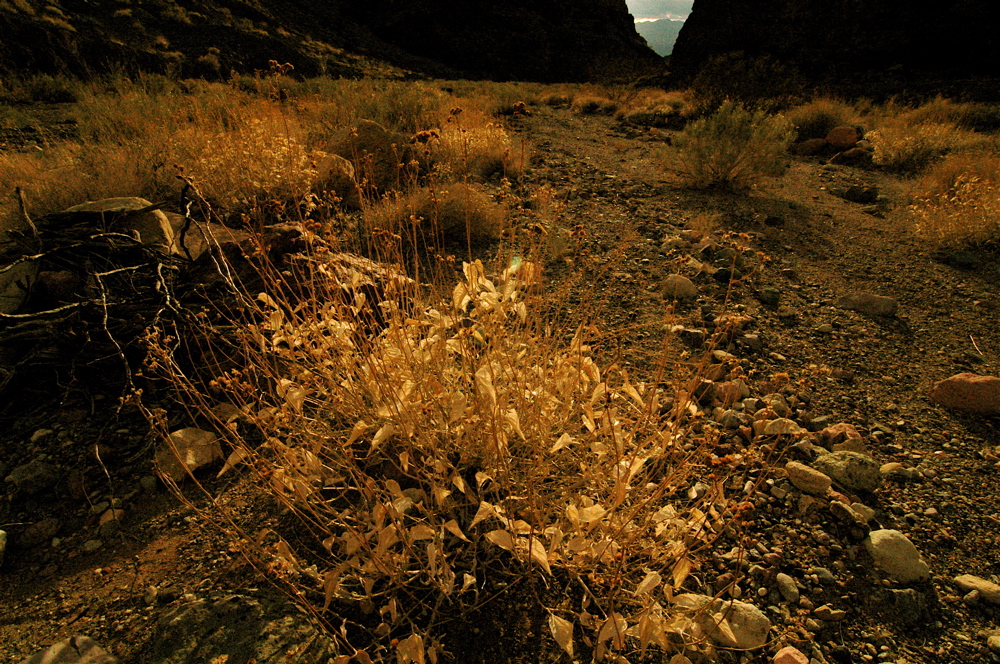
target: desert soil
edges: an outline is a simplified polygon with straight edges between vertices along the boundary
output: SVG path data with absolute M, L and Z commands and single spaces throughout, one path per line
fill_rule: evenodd
M 910 471 L 887 478 L 875 492 L 851 497 L 875 510 L 868 527 L 900 530 L 914 543 L 932 572 L 930 581 L 900 584 L 875 568 L 855 535 L 830 512 L 825 500 L 806 501 L 781 475 L 786 456 L 755 498 L 758 507 L 744 534 L 749 551 L 738 580 L 743 600 L 756 603 L 772 621 L 771 643 L 755 655 L 725 654 L 727 661 L 768 661 L 781 645 L 792 644 L 819 662 L 965 662 L 991 658 L 986 637 L 999 626 L 1000 607 L 964 594 L 952 581 L 957 575 L 1000 576 L 1000 504 L 997 488 L 1000 419 L 947 411 L 927 398 L 932 383 L 962 371 L 1000 375 L 1000 264 L 994 255 L 978 254 L 969 269 L 952 268 L 913 238 L 895 212 L 905 201 L 906 182 L 877 171 L 826 165 L 819 158 L 796 158 L 786 176 L 742 194 L 686 191 L 657 165 L 670 131 L 626 128 L 611 118 L 575 115 L 568 110 L 540 107 L 513 125 L 534 154 L 525 184 L 529 193 L 545 184 L 566 204 L 556 223 L 585 228 L 584 252 L 574 260 L 595 274 L 593 293 L 576 298 L 601 313 L 598 323 L 618 344 L 602 348 L 608 359 L 618 354 L 642 373 L 663 342 L 663 278 L 680 269 L 699 287 L 697 302 L 673 307 L 673 324 L 695 329 L 725 312 L 745 317 L 744 332 L 731 347 L 754 397 L 784 389 L 799 423 L 851 423 L 862 434 L 866 450 L 880 464 L 897 462 Z M 15 662 L 70 635 L 86 634 L 124 662 L 152 662 L 154 630 L 160 617 L 193 599 L 236 593 L 273 597 L 266 580 L 229 548 L 227 537 L 164 489 L 152 474 L 153 440 L 146 421 L 128 408 L 115 416 L 116 396 L 70 389 L 29 410 L 4 413 L 0 475 L 39 459 L 59 469 L 41 493 L 0 502 L 0 527 L 11 537 L 0 570 L 0 660 Z M 560 650 L 531 623 L 518 632 L 516 620 L 484 620 L 478 639 L 455 638 L 455 661 L 557 661 Z M 706 261 L 705 235 L 718 240 L 729 229 L 761 268 L 732 285 L 680 264 L 690 256 Z M 717 590 L 742 569 L 727 549 L 704 555 L 691 590 Z M 840 296 L 868 292 L 897 300 L 896 316 L 874 317 L 835 306 Z M 863 206 L 830 193 L 851 184 L 878 188 L 878 201 Z M 797 580 L 802 599 L 791 604 L 774 591 L 776 571 Z M 886 591 L 915 588 L 916 608 L 908 612 L 886 604 Z M 125 514 L 120 528 L 100 524 L 100 516 L 119 503 Z M 556 260 L 552 279 L 574 268 Z M 184 413 L 175 412 L 171 424 L 188 427 Z M 504 642 L 493 654 L 475 644 Z

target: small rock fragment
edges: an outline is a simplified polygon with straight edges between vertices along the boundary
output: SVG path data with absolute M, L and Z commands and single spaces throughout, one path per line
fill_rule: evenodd
M 831 488 L 832 484 L 831 478 L 823 473 L 801 463 L 795 461 L 787 462 L 785 467 L 790 482 L 801 491 L 810 494 L 820 496 L 825 496 Z
M 799 650 L 792 646 L 786 646 L 776 653 L 773 659 L 773 664 L 809 664 L 809 658 Z
M 694 283 L 689 279 L 681 275 L 673 274 L 666 277 L 663 284 L 663 298 L 669 300 L 692 300 L 696 298 L 698 294 L 698 290 Z
M 778 573 L 775 578 L 777 586 L 779 592 L 785 600 L 793 604 L 798 604 L 800 597 L 800 593 L 794 580 L 790 575 L 783 573 Z
M 854 310 L 870 316 L 883 317 L 890 317 L 895 316 L 898 310 L 898 302 L 893 298 L 867 293 L 861 293 L 844 296 L 837 300 L 836 306 L 843 309 Z

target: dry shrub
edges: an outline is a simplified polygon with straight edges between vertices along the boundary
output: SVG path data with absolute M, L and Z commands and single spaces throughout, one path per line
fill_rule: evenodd
M 891 172 L 907 175 L 912 175 L 922 172 L 943 158 L 946 154 L 966 148 L 970 145 L 970 135 L 949 123 L 911 124 L 904 116 L 884 121 L 876 128 L 866 134 L 865 138 L 871 142 L 873 149 L 872 160 L 874 164 Z
M 1000 155 L 985 153 L 965 153 L 950 156 L 942 161 L 916 183 L 911 204 L 907 210 L 917 235 L 932 244 L 941 247 L 953 247 L 1000 241 Z
M 793 108 L 784 113 L 786 117 L 796 129 L 798 140 L 818 138 L 826 138 L 830 131 L 835 127 L 843 125 L 857 125 L 859 121 L 859 113 L 852 105 L 835 99 L 821 98 Z
M 555 107 L 565 107 L 571 105 L 573 101 L 573 95 L 566 91 L 557 91 L 544 94 L 540 98 L 540 102 L 545 105 Z
M 708 60 L 699 70 L 691 84 L 691 94 L 700 115 L 711 113 L 728 101 L 736 102 L 748 108 L 774 112 L 791 106 L 800 99 L 806 86 L 804 79 L 794 66 L 779 61 L 767 55 L 752 57 L 742 52 L 720 54 Z
M 420 188 L 405 194 L 388 195 L 378 202 L 367 207 L 364 214 L 366 227 L 371 231 L 389 233 L 400 237 L 405 246 L 418 249 L 451 247 L 478 247 L 498 240 L 505 220 L 504 210 L 480 187 L 464 183 L 454 183 L 440 187 Z
M 679 91 L 665 92 L 657 90 L 643 90 L 624 108 L 618 110 L 616 117 L 625 123 L 643 126 L 675 128 L 682 128 L 688 119 L 693 113 L 693 109 L 685 92 Z
M 904 113 L 905 120 L 913 125 L 926 124 L 952 124 L 961 129 L 976 131 L 990 131 L 1000 128 L 1000 105 L 983 103 L 967 102 L 957 102 L 940 96 Z
M 332 143 L 330 150 L 352 162 L 357 180 L 364 191 L 374 195 L 389 190 L 404 190 L 413 186 L 421 169 L 419 162 L 414 161 L 417 154 L 406 135 L 391 131 L 372 121 L 362 120 L 349 130 L 342 130 L 340 138 Z
M 691 123 L 675 139 L 676 150 L 671 152 L 673 165 L 687 185 L 698 188 L 721 187 L 744 189 L 755 185 L 762 176 L 781 176 L 788 167 L 787 148 L 795 133 L 789 122 L 781 116 L 775 116 L 759 111 L 752 111 L 732 102 L 725 102 L 715 113 Z
M 572 104 L 572 110 L 577 113 L 583 115 L 612 115 L 618 110 L 619 104 L 612 100 L 601 96 L 589 94 L 584 94 L 574 98 Z
M 461 113 L 450 117 L 438 132 L 437 138 L 428 144 L 430 157 L 444 178 L 457 179 L 470 179 L 481 182 L 503 178 L 513 179 L 521 177 L 527 158 L 527 149 L 524 143 L 515 144 L 504 127 L 497 122 L 474 114 Z
M 291 301 L 276 291 L 260 295 L 253 322 L 220 327 L 195 317 L 199 337 L 224 349 L 228 364 L 199 377 L 184 372 L 172 352 L 173 338 L 151 335 L 152 367 L 174 383 L 177 398 L 201 421 L 212 422 L 230 449 L 228 472 L 241 474 L 244 489 L 273 496 L 288 512 L 279 525 L 259 533 L 260 516 L 247 523 L 222 500 L 214 500 L 206 518 L 223 526 L 239 546 L 331 629 L 342 655 L 365 661 L 434 661 L 442 652 L 441 634 L 451 624 L 514 598 L 523 607 L 525 583 L 571 578 L 587 587 L 585 605 L 547 607 L 551 637 L 569 654 L 584 641 L 596 660 L 653 647 L 668 657 L 706 639 L 697 619 L 669 607 L 694 569 L 692 552 L 711 545 L 751 506 L 725 496 L 739 495 L 745 479 L 727 483 L 728 461 L 712 459 L 713 427 L 696 436 L 688 427 L 698 409 L 684 390 L 662 416 L 664 370 L 647 382 L 636 382 L 619 366 L 599 367 L 587 342 L 599 332 L 586 324 L 567 336 L 561 324 L 553 334 L 538 314 L 544 296 L 537 292 L 539 266 L 521 260 L 491 279 L 481 262 L 468 263 L 451 293 L 425 296 L 407 292 L 404 279 L 388 270 L 377 297 L 359 287 L 368 276 L 335 273 L 317 256 L 313 274 L 301 274 L 299 286 L 313 296 Z M 379 309 L 377 329 L 358 312 Z M 279 274 L 261 280 L 276 285 L 285 279 Z

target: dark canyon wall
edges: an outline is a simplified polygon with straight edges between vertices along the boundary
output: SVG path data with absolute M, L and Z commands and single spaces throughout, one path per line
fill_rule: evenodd
M 81 74 L 118 67 L 175 72 L 185 75 L 266 69 L 268 60 L 290 62 L 304 75 L 323 73 L 353 75 L 365 70 L 366 59 L 385 61 L 400 67 L 434 75 L 560 81 L 632 76 L 657 70 L 663 62 L 638 37 L 624 0 L 289 0 L 276 3 L 257 0 L 135 0 L 115 3 L 93 0 L 1 0 L 0 5 L 0 72 L 11 74 L 41 71 Z
M 959 75 L 997 75 L 1000 71 L 1000 51 L 997 39 L 1000 11 L 996 0 L 956 0 L 951 2 L 919 0 L 714 0 L 695 0 L 693 10 L 677 41 L 671 61 L 671 69 L 683 78 L 689 77 L 713 56 L 741 50 L 749 56 L 768 55 L 795 66 L 802 72 L 813 77 L 847 76 L 853 73 L 883 70 L 947 73 Z

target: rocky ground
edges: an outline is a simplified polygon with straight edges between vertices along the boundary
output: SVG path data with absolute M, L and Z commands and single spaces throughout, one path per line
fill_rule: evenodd
M 625 128 L 611 118 L 578 116 L 565 109 L 540 108 L 514 123 L 535 154 L 525 185 L 529 194 L 545 184 L 566 204 L 552 224 L 585 229 L 584 252 L 574 259 L 598 276 L 596 289 L 577 287 L 564 307 L 593 307 L 607 332 L 623 341 L 606 353 L 620 353 L 642 373 L 662 346 L 664 309 L 671 306 L 675 347 L 695 361 L 710 353 L 700 397 L 724 430 L 717 453 L 727 455 L 755 433 L 787 435 L 788 447 L 774 449 L 771 471 L 748 473 L 747 498 L 756 505 L 741 548 L 721 547 L 705 556 L 689 584 L 691 592 L 738 599 L 747 617 L 732 646 L 765 645 L 754 653 L 723 652 L 723 661 L 948 663 L 973 660 L 1000 661 L 1000 590 L 993 584 L 1000 574 L 999 507 L 996 478 L 1000 468 L 1000 417 L 946 408 L 928 397 L 934 383 L 960 372 L 1000 375 L 1000 262 L 988 254 L 935 255 L 911 237 L 894 212 L 905 199 L 905 182 L 872 170 L 824 164 L 818 157 L 797 157 L 787 175 L 745 195 L 686 191 L 656 165 L 670 132 Z M 8 536 L 0 574 L 0 657 L 13 663 L 72 635 L 86 635 L 124 662 L 206 662 L 226 652 L 232 662 L 322 661 L 323 638 L 234 551 L 222 535 L 164 489 L 151 470 L 155 441 L 145 420 L 126 408 L 116 416 L 115 396 L 66 391 L 57 404 L 5 415 L 0 465 L 7 497 L 0 511 L 0 527 Z M 725 347 L 703 348 L 726 314 L 734 326 Z M 558 259 L 550 267 L 554 283 L 574 267 Z M 471 650 L 457 659 L 495 661 L 489 654 Z M 183 413 L 170 413 L 172 426 L 188 426 Z M 504 648 L 505 659 L 532 659 Z

